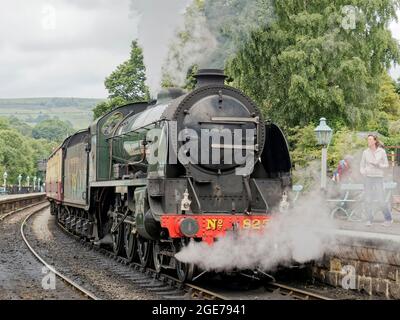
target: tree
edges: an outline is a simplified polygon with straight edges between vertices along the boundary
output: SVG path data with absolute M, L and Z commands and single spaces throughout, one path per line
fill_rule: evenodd
M 380 81 L 379 90 L 377 94 L 373 111 L 373 115 L 366 127 L 366 129 L 372 131 L 376 131 L 380 133 L 385 136 L 396 134 L 396 129 L 393 129 L 397 126 L 396 122 L 398 119 L 400 112 L 400 97 L 396 92 L 396 88 L 395 83 L 386 71 L 380 76 Z
M 96 105 L 97 106 L 93 109 L 94 115 L 94 119 L 96 119 L 100 117 L 116 107 L 126 104 L 127 102 L 126 100 L 120 97 L 115 97 L 117 98 L 112 98 L 104 101 Z
M 381 81 L 377 98 L 377 108 L 378 110 L 386 113 L 392 119 L 396 121 L 400 113 L 400 98 L 396 91 L 396 84 L 386 71 L 381 77 Z
M 32 135 L 32 127 L 26 123 L 22 121 L 16 117 L 15 116 L 11 116 L 8 120 L 10 124 L 10 127 L 14 128 L 24 136 L 29 137 L 33 136 Z
M 329 1 L 331 0 L 307 1 L 280 0 L 274 1 L 275 19 L 268 27 L 252 32 L 248 41 L 227 64 L 227 73 L 233 77 L 235 85 L 240 87 L 256 101 L 272 119 L 283 125 L 292 126 L 298 125 L 303 126 L 323 116 L 328 118 L 334 126 L 348 125 L 352 128 L 361 127 L 372 116 L 375 100 L 378 93 L 380 76 L 384 70 L 388 69 L 393 61 L 398 62 L 400 57 L 398 44 L 388 29 L 388 23 L 396 17 L 396 10 L 399 6 L 400 1 L 363 0 Z M 350 21 L 354 17 L 354 24 Z
M 132 41 L 131 47 L 130 58 L 117 67 L 105 81 L 105 86 L 109 93 L 109 98 L 115 98 L 119 97 L 131 102 L 135 102 L 147 100 L 149 99 L 149 90 L 145 83 L 146 79 L 146 70 L 143 59 L 143 52 L 137 41 Z
M 143 52 L 137 41 L 133 41 L 131 47 L 130 58 L 117 67 L 105 80 L 105 86 L 109 94 L 109 100 L 99 103 L 93 110 L 95 119 L 108 112 L 117 106 L 134 102 L 147 101 L 150 99 L 149 88 L 145 83 L 146 79 L 146 70 L 143 59 Z
M 30 145 L 29 141 L 14 129 L 2 129 L 0 132 L 0 163 L 3 170 L 6 170 L 9 176 L 7 180 L 11 183 L 16 183 L 17 176 L 20 174 L 27 174 L 31 175 L 35 173 L 34 158 L 34 151 Z
M 32 133 L 33 138 L 38 139 L 45 139 L 51 141 L 57 142 L 61 142 L 75 131 L 71 126 L 64 122 L 60 120 L 51 119 L 49 120 L 45 120 L 38 124 L 33 128 Z

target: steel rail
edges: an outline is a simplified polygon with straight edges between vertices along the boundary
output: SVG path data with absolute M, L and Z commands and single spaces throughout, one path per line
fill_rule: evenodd
M 40 261 L 46 268 L 52 272 L 68 285 L 72 287 L 78 291 L 85 296 L 93 300 L 101 300 L 101 299 L 72 280 L 58 271 L 43 259 L 33 248 L 29 242 L 24 232 L 25 227 L 27 223 L 31 217 L 47 208 L 48 207 L 43 207 L 36 210 L 30 214 L 26 217 L 21 225 L 20 231 L 23 239 L 25 243 L 28 248 L 38 261 Z
M 283 284 L 276 282 L 271 282 L 266 286 L 280 291 L 278 292 L 285 296 L 290 296 L 296 299 L 307 300 L 334 300 L 334 299 L 315 293 L 300 289 Z
M 162 273 L 158 273 L 153 268 L 141 266 L 139 263 L 135 262 L 130 263 L 124 258 L 116 255 L 112 252 L 108 250 L 100 248 L 92 243 L 86 242 L 89 245 L 94 249 L 107 256 L 127 265 L 129 264 L 137 270 L 141 271 L 149 276 L 149 282 L 155 279 L 162 281 L 167 281 L 176 288 L 186 292 L 186 296 L 193 299 L 216 300 L 229 300 L 232 299 L 224 295 L 223 295 L 190 283 L 185 283 L 174 277 L 168 274 Z M 296 288 L 276 282 L 271 282 L 266 285 L 266 288 L 273 290 L 277 290 L 279 294 L 301 300 L 333 300 L 333 299 L 311 292 Z M 82 238 L 66 229 L 62 224 L 57 221 L 57 225 L 67 234 L 72 237 L 77 241 L 82 242 Z

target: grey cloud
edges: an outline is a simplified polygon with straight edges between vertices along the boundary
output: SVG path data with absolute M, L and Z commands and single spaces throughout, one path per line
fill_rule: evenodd
M 103 0 L 37 0 L 33 1 L 25 0 L 3 0 L 0 15 L 0 60 L 2 66 L 0 70 L 0 97 L 71 96 L 103 97 L 107 95 L 103 84 L 104 78 L 114 70 L 117 65 L 128 58 L 130 44 L 133 39 L 137 38 L 137 21 L 129 16 L 129 0 L 119 0 L 115 1 Z M 43 27 L 43 20 L 49 12 L 45 10 L 50 4 L 55 10 L 56 23 L 54 29 L 47 29 Z

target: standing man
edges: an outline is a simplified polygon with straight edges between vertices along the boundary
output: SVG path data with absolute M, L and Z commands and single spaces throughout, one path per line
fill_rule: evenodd
M 383 211 L 385 221 L 382 225 L 387 227 L 391 225 L 393 221 L 391 211 L 389 205 L 385 201 L 385 197 L 383 181 L 384 173 L 383 169 L 389 166 L 386 153 L 376 135 L 372 134 L 369 134 L 367 139 L 368 147 L 363 153 L 360 165 L 360 172 L 365 178 L 365 184 L 364 188 L 365 192 L 365 201 L 368 220 L 366 224 L 368 226 L 372 225 L 374 209 L 376 208 L 376 203 L 379 209 Z

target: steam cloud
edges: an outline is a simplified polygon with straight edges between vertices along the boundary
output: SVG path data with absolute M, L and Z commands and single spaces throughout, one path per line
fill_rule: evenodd
M 278 266 L 288 266 L 294 262 L 303 263 L 322 258 L 324 254 L 330 252 L 335 240 L 331 233 L 325 232 L 336 228 L 334 220 L 330 218 L 326 203 L 318 192 L 312 192 L 296 203 L 296 208 L 284 213 L 275 214 L 267 225 L 264 233 L 249 232 L 242 232 L 236 235 L 230 234 L 221 238 L 211 246 L 203 242 L 191 242 L 176 255 L 177 259 L 183 262 L 197 264 L 202 270 L 229 271 L 236 269 L 253 269 L 258 268 L 265 271 L 271 271 Z
M 138 27 L 138 40 L 144 51 L 144 62 L 146 66 L 147 74 L 147 82 L 154 97 L 159 90 L 161 81 L 161 75 L 162 65 L 167 55 L 169 45 L 173 38 L 175 30 L 180 26 L 183 20 L 183 14 L 187 6 L 192 0 L 130 0 L 130 18 L 139 20 Z
M 272 0 L 238 0 L 232 1 L 220 0 L 204 1 L 204 10 L 196 10 L 196 6 L 193 0 L 130 0 L 131 16 L 139 19 L 138 33 L 139 41 L 144 50 L 144 57 L 148 78 L 148 84 L 153 95 L 158 91 L 161 85 L 162 74 L 168 74 L 175 85 L 184 85 L 187 72 L 190 67 L 196 64 L 203 68 L 223 68 L 228 57 L 236 52 L 239 45 L 243 44 L 253 30 L 267 26 L 273 18 L 273 9 Z M 183 41 L 178 35 L 183 32 L 186 36 Z
M 232 1 L 220 0 L 206 0 L 204 3 L 204 10 L 196 10 L 194 5 L 190 6 L 186 13 L 184 29 L 178 31 L 188 31 L 184 40 L 177 40 L 177 42 L 172 44 L 166 61 L 163 67 L 163 71 L 171 77 L 171 81 L 177 85 L 183 86 L 185 82 L 188 69 L 193 65 L 197 65 L 201 68 L 214 68 L 223 69 L 228 58 L 235 54 L 251 35 L 254 30 L 267 27 L 273 19 L 274 15 L 272 0 L 236 0 Z

